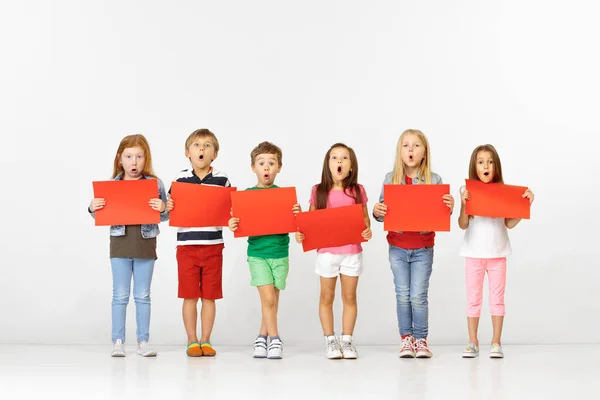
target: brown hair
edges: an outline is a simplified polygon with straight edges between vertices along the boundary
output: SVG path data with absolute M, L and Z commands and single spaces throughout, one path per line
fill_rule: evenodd
M 316 194 L 316 209 L 323 209 L 327 208 L 327 200 L 329 193 L 333 186 L 333 178 L 329 166 L 329 162 L 331 151 L 335 148 L 345 148 L 350 154 L 351 168 L 349 175 L 341 182 L 345 193 L 354 199 L 356 204 L 362 204 L 362 194 L 358 182 L 358 163 L 356 155 L 353 149 L 342 143 L 334 143 L 327 152 L 324 159 L 322 173 L 321 182 L 317 185 Z
M 120 159 L 121 155 L 126 148 L 139 147 L 143 150 L 145 158 L 145 163 L 143 173 L 146 176 L 156 177 L 153 170 L 152 163 L 152 158 L 150 148 L 148 142 L 144 136 L 140 134 L 127 135 L 122 139 L 118 147 L 114 160 L 112 179 L 124 173 L 124 169 L 120 163 Z
M 278 162 L 279 166 L 283 165 L 282 164 L 282 152 L 280 148 L 274 144 L 270 142 L 264 141 L 258 145 L 252 150 L 251 155 L 251 165 L 254 166 L 257 156 L 261 154 L 271 154 L 276 155 Z
M 476 167 L 477 161 L 477 156 L 479 152 L 486 151 L 491 153 L 494 166 L 494 174 L 492 182 L 495 183 L 504 183 L 502 173 L 502 169 L 500 159 L 496 150 L 494 146 L 490 144 L 485 144 L 476 147 L 473 151 L 470 159 L 469 166 L 469 179 L 474 180 L 479 180 L 477 173 Z
M 431 160 L 429 144 L 427 138 L 420 130 L 408 129 L 401 134 L 397 143 L 395 164 L 393 170 L 392 184 L 399 184 L 403 182 L 405 168 L 401 154 L 401 150 L 403 139 L 410 134 L 417 136 L 423 144 L 425 150 L 424 157 L 419 168 L 418 176 L 420 181 L 424 180 L 426 184 L 431 184 Z
M 202 128 L 196 130 L 190 134 L 186 140 L 185 145 L 186 151 L 194 141 L 198 139 L 209 138 L 213 143 L 214 149 L 217 154 L 219 150 L 219 143 L 214 133 L 207 129 Z

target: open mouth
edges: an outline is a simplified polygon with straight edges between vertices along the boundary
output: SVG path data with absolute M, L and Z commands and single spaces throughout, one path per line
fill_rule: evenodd
M 201 160 L 203 160 L 204 156 L 205 155 L 200 155 L 199 158 Z
M 263 176 L 265 180 L 268 180 L 270 176 L 269 174 L 264 174 Z
M 339 166 L 337 168 L 337 173 L 340 174 L 342 173 L 342 168 L 343 167 Z
M 409 155 L 409 160 L 412 161 L 413 161 L 414 158 L 413 155 Z
M 131 168 L 131 173 L 135 175 L 136 173 L 137 175 L 138 170 L 137 168 L 133 168 L 132 170 Z
M 485 173 L 484 171 L 484 176 L 488 177 L 490 174 L 490 173 L 486 171 Z

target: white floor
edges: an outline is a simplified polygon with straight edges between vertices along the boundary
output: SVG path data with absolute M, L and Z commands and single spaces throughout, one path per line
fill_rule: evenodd
M 110 358 L 110 346 L 74 346 L 0 345 L 0 400 L 45 398 L 78 399 L 275 399 L 512 399 L 600 399 L 600 346 L 505 346 L 506 358 L 499 360 L 489 359 L 485 348 L 480 358 L 468 360 L 460 357 L 462 347 L 432 347 L 435 356 L 430 360 L 398 359 L 396 347 L 360 346 L 358 360 L 326 360 L 320 349 L 286 346 L 283 360 L 252 359 L 250 347 L 219 347 L 216 358 L 188 358 L 181 347 L 155 347 L 160 354 L 155 358 L 142 358 L 129 346 L 126 358 Z

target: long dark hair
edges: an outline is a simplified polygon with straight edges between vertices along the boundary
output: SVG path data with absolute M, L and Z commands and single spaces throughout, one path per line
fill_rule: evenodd
M 317 185 L 316 194 L 316 209 L 323 209 L 327 208 L 327 201 L 328 195 L 333 186 L 333 178 L 329 166 L 329 162 L 331 151 L 335 148 L 345 148 L 350 154 L 351 168 L 349 175 L 343 180 L 342 185 L 346 194 L 354 199 L 357 204 L 362 204 L 362 194 L 358 182 L 358 163 L 356 155 L 353 149 L 342 143 L 334 143 L 327 152 L 324 159 L 322 173 L 321 182 Z
M 486 151 L 490 153 L 494 164 L 494 176 L 492 182 L 495 183 L 504 183 L 503 179 L 502 170 L 500 159 L 498 154 L 494 146 L 490 144 L 485 144 L 476 147 L 473 151 L 470 159 L 469 166 L 469 179 L 474 180 L 480 180 L 477 174 L 476 163 L 477 165 L 477 156 L 479 152 Z

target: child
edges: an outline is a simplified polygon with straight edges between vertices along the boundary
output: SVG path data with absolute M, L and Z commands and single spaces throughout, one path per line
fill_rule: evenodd
M 357 315 L 356 292 L 359 277 L 362 272 L 362 247 L 359 243 L 337 247 L 317 249 L 316 272 L 320 277 L 320 284 L 321 290 L 319 306 L 319 315 L 325 338 L 325 351 L 327 359 L 356 359 L 358 355 L 352 339 Z M 323 165 L 321 183 L 313 187 L 310 200 L 310 211 L 320 209 L 362 204 L 366 228 L 361 234 L 367 241 L 372 237 L 367 207 L 367 195 L 362 185 L 358 184 L 358 163 L 354 150 L 341 143 L 336 143 L 326 153 Z M 338 274 L 340 278 L 343 304 L 342 325 L 342 335 L 339 343 L 334 333 L 333 312 L 333 304 Z M 301 244 L 306 237 L 300 232 L 296 232 L 296 241 Z
M 288 256 L 289 252 L 289 234 L 273 234 L 275 235 L 252 236 L 248 238 L 247 256 L 251 277 L 251 286 L 257 286 L 261 302 L 262 318 L 259 334 L 254 343 L 254 358 L 282 359 L 283 344 L 279 336 L 277 321 L 277 316 L 280 291 L 285 289 L 289 266 Z M 257 185 L 245 190 L 255 190 L 277 188 L 274 181 L 282 166 L 282 152 L 280 148 L 269 142 L 262 142 L 251 151 L 251 166 L 258 179 Z M 233 231 L 237 230 L 240 219 L 233 216 L 229 221 L 229 228 Z M 292 210 L 296 215 L 301 210 L 297 203 Z M 267 337 L 270 339 L 267 347 Z
M 209 342 L 216 315 L 215 300 L 222 298 L 222 253 L 224 246 L 222 227 L 191 227 L 193 228 L 178 228 L 176 257 L 178 266 L 178 297 L 183 299 L 182 314 L 187 337 L 187 345 L 186 354 L 191 357 L 208 356 L 216 356 L 216 351 Z M 207 129 L 197 129 L 189 135 L 185 143 L 185 157 L 190 160 L 191 166 L 180 173 L 176 181 L 194 184 L 229 187 L 231 185 L 226 174 L 212 167 L 212 162 L 218 157 L 219 143 L 214 133 Z M 201 336 L 199 341 L 197 335 L 197 326 L 198 314 L 197 307 L 198 299 L 201 299 Z M 176 199 L 170 197 L 167 203 L 167 211 L 174 210 Z
M 434 232 L 394 232 L 390 231 L 387 236 L 389 247 L 389 258 L 393 274 L 396 296 L 398 325 L 402 340 L 400 358 L 430 358 L 432 354 L 427 344 L 428 328 L 428 291 L 433 261 Z M 401 134 L 397 144 L 396 157 L 394 169 L 385 176 L 384 184 L 442 184 L 442 178 L 431 171 L 431 158 L 428 141 L 424 134 L 418 130 L 406 130 Z M 374 206 L 373 216 L 382 223 L 388 207 L 384 203 L 384 192 L 382 187 L 379 203 Z M 454 198 L 448 194 L 440 199 L 453 211 Z
M 148 345 L 151 308 L 150 289 L 156 256 L 156 238 L 159 233 L 158 224 L 143 224 L 145 225 L 110 226 L 110 257 L 113 280 L 112 315 L 112 338 L 113 344 L 112 357 L 125 357 L 124 343 L 125 339 L 126 310 L 130 295 L 132 275 L 134 283 L 134 299 L 136 307 L 137 341 L 137 354 L 147 357 L 154 357 L 157 353 Z M 165 209 L 166 194 L 163 183 L 154 175 L 150 149 L 146 138 L 141 134 L 125 136 L 119 144 L 115 157 L 112 179 L 119 180 L 158 179 L 158 196 L 149 201 L 149 207 L 160 212 L 160 221 L 166 221 L 170 215 Z M 102 198 L 94 198 L 87 209 L 90 214 L 95 219 L 95 212 L 106 205 L 106 200 Z
M 467 318 L 470 343 L 463 352 L 463 358 L 473 358 L 479 355 L 479 345 L 477 334 L 482 302 L 482 292 L 484 276 L 487 271 L 488 277 L 490 312 L 492 320 L 493 336 L 490 353 L 490 358 L 503 358 L 504 354 L 501 345 L 501 336 L 505 309 L 504 298 L 506 279 L 506 257 L 511 254 L 511 247 L 507 232 L 507 228 L 511 229 L 519 223 L 521 219 L 511 218 L 496 218 L 477 216 L 470 216 L 465 214 L 466 202 L 471 198 L 469 193 L 463 186 L 461 196 L 461 209 L 458 221 L 460 228 L 465 230 L 464 240 L 459 255 L 466 257 L 465 270 L 467 294 Z M 476 147 L 472 153 L 469 165 L 469 179 L 478 180 L 484 183 L 503 183 L 502 169 L 499 157 L 496 150 L 492 145 L 487 144 Z M 529 199 L 530 205 L 535 197 L 528 188 L 521 197 Z

